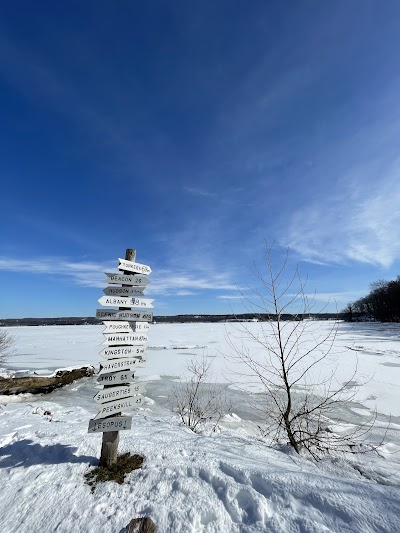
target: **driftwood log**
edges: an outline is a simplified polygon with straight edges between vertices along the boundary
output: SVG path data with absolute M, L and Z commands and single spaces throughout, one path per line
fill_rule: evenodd
M 93 375 L 95 367 L 89 366 L 79 368 L 70 370 L 59 370 L 52 376 L 37 376 L 35 375 L 23 377 L 5 378 L 0 378 L 0 394 L 5 395 L 11 395 L 23 393 L 40 394 L 49 393 L 56 389 L 71 383 L 76 380 L 85 377 L 89 377 Z

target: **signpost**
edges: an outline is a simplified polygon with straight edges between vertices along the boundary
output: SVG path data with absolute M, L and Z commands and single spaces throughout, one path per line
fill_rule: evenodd
M 121 357 L 134 356 L 144 356 L 145 346 L 123 346 L 115 346 L 104 348 L 99 354 L 102 358 L 107 359 L 112 359 Z
M 110 321 L 108 322 L 103 322 L 106 327 L 103 331 L 103 333 L 111 333 L 115 332 L 124 333 L 132 333 L 140 331 L 145 331 L 149 330 L 150 325 L 146 322 L 126 322 Z
M 134 382 L 135 375 L 133 371 L 125 370 L 126 371 L 115 372 L 104 374 L 98 375 L 97 380 L 97 384 L 110 385 L 118 385 L 127 383 Z
M 118 259 L 120 263 L 118 268 L 125 271 L 144 274 L 149 275 L 152 271 L 150 267 L 146 265 L 140 264 L 133 261 L 126 260 L 119 258 Z
M 122 409 L 127 410 L 131 410 L 137 407 L 142 401 L 142 396 L 138 395 L 128 398 L 120 399 L 102 404 L 101 409 L 97 414 L 94 419 L 104 418 L 117 413 L 120 413 Z
M 126 385 L 114 387 L 109 388 L 100 390 L 93 398 L 97 404 L 101 404 L 117 399 L 134 396 L 136 394 L 141 394 L 146 392 L 144 384 L 140 383 L 136 383 L 134 384 Z
M 109 286 L 102 290 L 104 294 L 110 296 L 125 296 L 134 295 L 143 296 L 144 287 L 137 287 L 133 286 L 129 287 L 123 287 Z
M 146 276 L 138 275 L 132 275 L 120 273 L 105 273 L 108 277 L 104 282 L 111 284 L 121 284 L 135 286 L 145 286 L 151 282 Z
M 153 308 L 153 304 L 152 306 L 153 299 L 140 298 L 130 297 L 120 297 L 102 296 L 98 301 L 101 305 L 106 306 L 123 306 L 131 308 L 132 307 L 136 307 Z
M 116 333 L 104 334 L 105 339 L 102 345 L 141 345 L 148 341 L 148 337 L 143 333 L 138 333 L 132 332 L 134 333 Z
M 114 359 L 100 362 L 100 369 L 98 375 L 104 374 L 105 373 L 109 373 L 113 371 L 132 370 L 136 368 L 142 368 L 147 361 L 141 358 L 131 357 L 132 358 Z
M 153 321 L 153 312 L 143 312 L 127 310 L 119 310 L 110 309 L 112 310 L 102 309 L 96 309 L 96 318 L 103 320 L 109 318 L 114 320 L 128 320 L 133 321 L 137 320 L 142 321 Z
M 131 430 L 131 425 L 132 417 L 112 417 L 114 418 L 109 418 L 97 420 L 94 419 L 89 421 L 89 425 L 88 430 L 89 433 L 98 432 L 117 432 L 123 430 Z
M 103 321 L 105 328 L 103 332 L 105 346 L 100 352 L 100 368 L 97 378 L 97 384 L 105 387 L 95 392 L 94 401 L 99 404 L 100 412 L 89 422 L 88 433 L 103 432 L 100 466 L 109 467 L 116 461 L 119 439 L 119 431 L 131 429 L 131 417 L 121 416 L 121 411 L 135 409 L 143 402 L 144 383 L 135 382 L 135 369 L 145 366 L 145 344 L 148 338 L 146 333 L 153 318 L 153 312 L 132 310 L 132 308 L 153 308 L 153 299 L 141 298 L 149 281 L 147 275 L 151 273 L 151 267 L 136 262 L 136 250 L 127 249 L 125 259 L 119 259 L 119 273 L 106 273 L 108 286 L 102 291 L 106 294 L 97 301 L 104 306 L 118 307 L 118 309 L 96 309 L 96 318 Z

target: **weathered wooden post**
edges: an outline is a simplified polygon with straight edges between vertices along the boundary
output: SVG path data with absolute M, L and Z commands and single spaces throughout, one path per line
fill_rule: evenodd
M 130 295 L 143 295 L 143 290 L 148 283 L 147 274 L 151 273 L 150 267 L 136 263 L 136 251 L 132 249 L 126 249 L 125 260 L 119 258 L 119 273 L 105 273 L 109 277 L 106 281 L 112 284 L 121 284 L 121 288 L 114 285 L 104 288 L 103 292 L 107 295 L 99 299 L 99 303 L 105 306 L 119 306 L 118 310 L 114 309 L 108 310 L 98 309 L 95 316 L 101 320 L 108 319 L 113 319 L 109 322 L 104 322 L 106 328 L 103 332 L 106 346 L 99 354 L 107 361 L 101 361 L 97 382 L 105 387 L 97 393 L 94 398 L 96 402 L 101 404 L 101 409 L 94 419 L 89 422 L 89 432 L 103 432 L 100 466 L 107 467 L 111 466 L 117 459 L 119 439 L 119 430 L 130 430 L 132 417 L 121 416 L 122 409 L 134 409 L 142 400 L 141 394 L 144 390 L 143 384 L 135 383 L 133 370 L 145 364 L 144 353 L 147 336 L 143 333 L 149 329 L 148 322 L 152 320 L 153 316 L 151 312 L 140 312 L 131 310 L 132 307 L 152 308 L 151 300 Z

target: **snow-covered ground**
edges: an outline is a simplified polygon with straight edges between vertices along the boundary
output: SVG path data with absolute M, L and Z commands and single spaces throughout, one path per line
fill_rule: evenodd
M 383 532 L 398 533 L 400 529 L 400 379 L 400 326 L 385 324 L 342 324 L 339 328 L 333 350 L 323 365 L 319 378 L 335 369 L 337 384 L 345 383 L 357 371 L 350 387 L 355 394 L 348 406 L 336 416 L 342 426 L 363 422 L 375 408 L 378 414 L 376 426 L 368 438 L 377 443 L 386 431 L 388 416 L 392 416 L 392 424 L 378 453 L 326 458 L 319 462 L 292 453 L 287 447 L 256 439 L 256 428 L 260 420 L 249 404 L 243 388 L 257 395 L 259 388 L 255 381 L 242 375 L 241 369 L 230 357 L 229 338 L 241 345 L 244 335 L 241 324 L 155 324 L 149 331 L 148 364 L 137 371 L 138 379 L 147 382 L 148 403 L 133 415 L 132 430 L 121 432 L 120 450 L 143 454 L 146 458 L 143 468 L 128 475 L 125 484 L 106 483 L 98 486 L 92 495 L 82 476 L 99 458 L 101 434 L 88 435 L 88 422 L 97 412 L 94 400 L 94 378 L 87 378 L 45 396 L 0 397 L 0 529 L 1 533 L 22 532 L 122 532 L 132 518 L 139 515 L 151 516 L 162 532 Z M 47 374 L 59 368 L 88 364 L 98 365 L 103 326 L 8 327 L 15 338 L 17 354 L 5 370 L 20 375 L 34 371 L 39 374 Z M 226 391 L 233 406 L 231 413 L 226 415 L 217 434 L 194 434 L 181 425 L 170 409 L 170 392 L 177 380 L 185 373 L 189 360 L 203 356 L 210 357 L 217 386 Z M 244 324 L 257 339 L 264 338 L 260 323 Z M 258 342 L 246 339 L 246 345 L 256 357 L 260 357 Z M 318 323 L 319 334 L 329 331 L 332 323 Z M 306 332 L 305 346 L 309 346 L 313 335 Z

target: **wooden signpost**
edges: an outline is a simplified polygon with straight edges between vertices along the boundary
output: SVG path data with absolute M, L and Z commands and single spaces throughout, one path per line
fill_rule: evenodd
M 120 263 L 118 268 L 127 272 L 139 273 L 147 275 L 151 273 L 152 271 L 150 267 L 149 266 L 137 263 L 134 261 L 125 259 L 118 258 L 118 259 Z
M 121 410 L 134 410 L 143 402 L 144 384 L 135 382 L 135 370 L 145 365 L 145 344 L 148 340 L 147 333 L 149 325 L 153 318 L 153 313 L 131 308 L 153 308 L 152 299 L 141 297 L 149 281 L 147 275 L 151 273 L 151 267 L 135 262 L 136 250 L 127 249 L 125 259 L 119 259 L 119 273 L 106 273 L 107 278 L 104 282 L 111 284 L 102 291 L 106 294 L 98 300 L 101 305 L 118 307 L 118 309 L 97 309 L 96 318 L 103 321 L 105 328 L 103 332 L 105 346 L 100 352 L 100 368 L 97 378 L 97 384 L 105 386 L 95 394 L 94 399 L 100 409 L 96 416 L 89 422 L 88 433 L 103 432 L 100 466 L 108 467 L 116 462 L 119 439 L 119 431 L 131 429 L 131 417 L 121 416 Z
M 111 418 L 107 418 L 98 420 L 90 420 L 88 430 L 89 433 L 96 432 L 117 432 L 121 430 L 130 430 L 132 418 L 130 417 L 115 417 Z
M 93 398 L 97 404 L 101 404 L 117 399 L 132 396 L 136 394 L 141 394 L 146 392 L 145 385 L 141 383 L 136 383 L 134 384 L 124 385 L 100 390 Z
M 143 367 L 146 360 L 140 358 L 130 357 L 132 358 L 114 359 L 100 362 L 100 370 L 98 375 L 115 371 L 130 370 L 134 370 L 134 369 Z
M 123 398 L 113 401 L 105 403 L 100 406 L 100 410 L 97 414 L 94 419 L 105 418 L 116 413 L 120 414 L 122 409 L 132 410 L 139 404 L 142 402 L 142 396 L 138 395 L 134 395 L 134 396 Z
M 144 354 L 145 348 L 144 346 L 109 346 L 111 347 L 104 348 L 99 354 L 102 358 L 106 359 L 110 359 L 122 357 L 135 356 L 139 356 Z
M 128 310 L 102 309 L 97 309 L 96 312 L 96 318 L 101 319 L 107 319 L 107 318 L 115 320 L 125 320 L 137 321 L 135 320 L 144 321 L 153 321 L 153 312 L 143 312 Z
M 150 327 L 147 322 L 126 322 L 111 321 L 107 322 L 103 322 L 106 327 L 103 331 L 104 334 L 107 333 L 121 332 L 122 333 L 132 333 L 140 331 L 147 331 Z
M 141 296 L 143 295 L 144 287 L 138 287 L 134 286 L 126 287 L 111 286 L 113 285 L 106 287 L 103 291 L 104 294 L 110 296 L 123 296 L 136 295 Z
M 101 305 L 106 306 L 124 306 L 124 308 L 128 307 L 130 308 L 134 307 L 145 308 L 153 308 L 152 301 L 153 303 L 153 299 L 139 298 L 131 297 L 127 297 L 119 296 L 121 297 L 102 296 L 98 301 Z
M 102 345 L 141 345 L 148 341 L 148 337 L 143 333 L 138 333 L 132 332 L 134 333 L 116 333 L 104 334 L 105 339 Z
M 97 378 L 97 383 L 105 385 L 117 385 L 129 383 L 134 382 L 135 376 L 134 372 L 129 370 L 124 370 L 126 371 L 115 372 L 99 375 Z
M 108 277 L 104 282 L 111 284 L 121 284 L 135 286 L 145 287 L 151 281 L 145 277 L 147 276 L 137 275 L 132 274 L 125 275 L 121 273 L 105 273 Z

